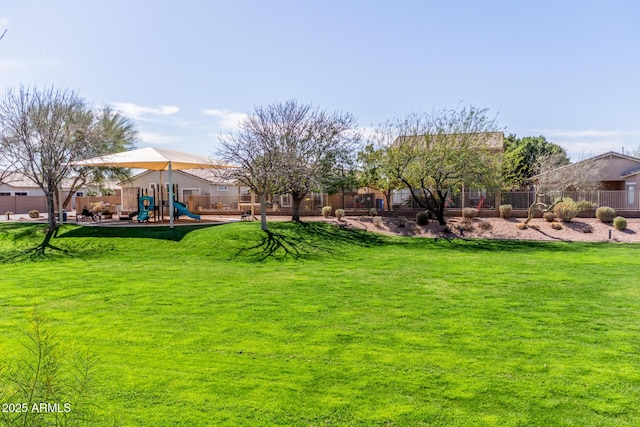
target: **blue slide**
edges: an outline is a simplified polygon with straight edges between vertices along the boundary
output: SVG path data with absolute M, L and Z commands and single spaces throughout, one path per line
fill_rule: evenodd
M 173 204 L 178 213 L 178 215 L 186 215 L 191 218 L 193 218 L 197 220 L 201 219 L 200 215 L 194 214 L 187 209 L 187 205 L 181 202 L 175 201 L 174 200 Z

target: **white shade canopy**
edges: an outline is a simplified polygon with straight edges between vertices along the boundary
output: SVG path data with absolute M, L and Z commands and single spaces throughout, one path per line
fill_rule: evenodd
M 173 203 L 172 170 L 215 168 L 227 168 L 231 166 L 217 164 L 211 159 L 197 155 L 174 150 L 159 148 L 148 147 L 129 151 L 102 156 L 75 162 L 72 164 L 80 166 L 136 168 L 142 169 L 162 171 L 167 170 L 168 174 L 169 187 L 170 227 L 173 228 Z
M 224 168 L 229 166 L 215 164 L 213 160 L 203 156 L 162 148 L 147 147 L 130 151 L 112 154 L 74 162 L 75 165 L 105 167 L 116 167 L 135 168 L 153 170 L 168 170 L 170 163 L 173 170 L 192 169 L 217 168 Z

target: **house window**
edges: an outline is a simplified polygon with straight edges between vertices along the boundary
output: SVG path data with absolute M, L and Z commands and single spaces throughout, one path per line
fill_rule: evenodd
M 26 196 L 29 194 L 26 192 L 14 192 L 14 195 L 17 196 Z
M 200 189 L 198 188 L 186 188 L 182 189 L 182 199 L 185 200 L 191 195 L 200 195 Z
M 281 196 L 281 206 L 287 206 L 287 207 L 291 206 L 291 196 L 288 194 Z
M 0 192 L 0 196 L 11 196 L 11 193 L 9 192 Z
M 221 192 L 225 192 L 228 191 L 228 185 L 223 185 L 219 184 L 218 186 L 217 184 L 217 191 Z
M 84 192 L 77 192 L 76 195 L 76 197 L 84 197 Z

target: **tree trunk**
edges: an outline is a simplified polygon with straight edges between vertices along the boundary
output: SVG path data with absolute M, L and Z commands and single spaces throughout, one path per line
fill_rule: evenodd
M 55 215 L 55 211 L 54 200 L 53 194 L 49 194 L 48 196 L 47 194 L 47 205 L 48 223 L 49 225 L 48 230 L 51 231 L 55 230 L 57 227 L 57 223 Z
M 261 213 L 260 212 L 261 218 L 261 230 L 267 232 L 269 232 L 267 223 L 266 210 L 266 194 L 264 193 L 260 193 L 259 197 Z
M 386 205 L 386 211 L 390 211 L 389 212 L 393 211 L 392 203 L 392 194 L 390 190 L 389 192 L 385 193 L 387 207 Z
M 292 221 L 296 222 L 300 222 L 300 208 L 301 204 L 304 199 L 304 195 L 301 197 L 294 197 L 292 194 Z

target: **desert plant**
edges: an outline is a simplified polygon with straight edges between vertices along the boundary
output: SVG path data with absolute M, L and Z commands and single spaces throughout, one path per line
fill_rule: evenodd
M 37 210 L 30 210 L 28 213 L 29 217 L 32 218 L 39 218 L 40 216 L 40 212 Z
M 426 225 L 428 224 L 430 215 L 427 211 L 422 211 L 424 212 L 418 212 L 416 215 L 416 223 L 421 226 Z
M 105 208 L 105 209 L 101 211 L 101 214 L 106 217 L 110 217 L 112 214 L 110 210 Z
M 613 225 L 616 230 L 621 230 L 619 231 L 625 230 L 627 226 L 627 222 L 626 218 L 619 216 L 618 216 L 613 219 Z
M 373 220 L 373 225 L 378 228 L 382 227 L 383 221 L 381 216 L 374 216 L 372 222 Z
M 594 210 L 597 208 L 597 204 L 593 202 L 586 200 L 581 200 L 575 203 L 579 211 L 581 212 L 585 211 Z
M 518 223 L 516 226 L 516 228 L 520 230 L 524 230 L 528 228 L 527 224 L 523 223 Z
M 338 220 L 342 220 L 345 216 L 345 210 L 343 209 L 336 209 L 335 211 L 335 215 Z
M 582 230 L 583 233 L 593 233 L 593 229 L 590 225 L 586 225 Z
M 5 214 L 7 218 L 7 220 L 10 220 L 10 215 L 13 215 L 14 213 L 10 211 L 6 211 L 8 212 L 5 212 Z
M 378 210 L 374 207 L 375 208 L 370 208 L 369 211 L 369 216 L 377 216 L 378 214 Z
M 499 211 L 501 219 L 502 218 L 507 219 L 511 217 L 513 208 L 511 204 L 505 204 L 499 206 Z
M 398 216 L 397 219 L 398 227 L 405 227 L 406 225 L 407 218 L 403 216 Z
M 557 230 L 561 230 L 563 228 L 561 224 L 557 222 L 553 222 L 551 225 L 551 228 Z
M 487 221 L 483 221 L 479 223 L 478 228 L 483 231 L 488 231 L 492 229 L 493 227 L 491 223 Z
M 544 212 L 543 214 L 543 218 L 548 222 L 552 222 L 556 219 L 556 215 L 552 212 Z
M 324 218 L 328 218 L 331 214 L 333 209 L 332 208 L 331 206 L 324 206 L 322 209 L 322 215 Z
M 457 227 L 462 235 L 465 232 L 470 232 L 474 231 L 475 228 L 472 221 L 472 217 L 464 220 L 459 223 L 461 224 Z
M 565 198 L 565 199 L 557 203 L 553 208 L 553 212 L 557 218 L 564 222 L 570 222 L 578 215 L 579 211 L 576 205 L 576 202 L 569 198 Z
M 95 418 L 90 402 L 94 389 L 92 379 L 97 368 L 97 358 L 92 354 L 66 356 L 61 348 L 64 343 L 47 331 L 44 320 L 36 312 L 33 317 L 31 330 L 26 333 L 28 339 L 22 344 L 27 351 L 9 367 L 0 378 L 0 405 L 11 410 L 0 413 L 0 425 L 12 426 L 16 425 L 31 426 L 74 426 L 89 425 Z M 39 410 L 41 402 L 48 402 L 46 411 Z
M 596 217 L 600 222 L 607 223 L 612 222 L 616 215 L 615 209 L 612 208 L 607 206 L 603 206 L 596 209 Z
M 462 218 L 471 220 L 477 217 L 478 215 L 478 209 L 474 208 L 464 208 L 462 211 Z

